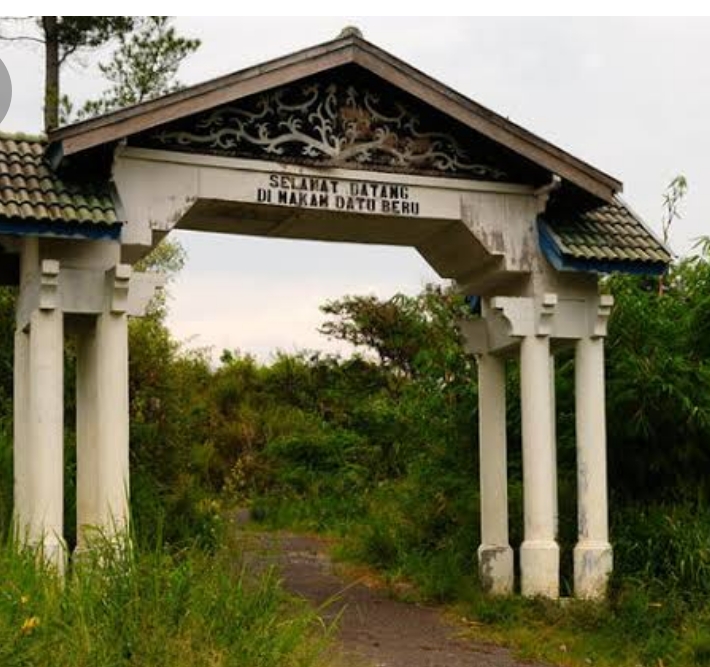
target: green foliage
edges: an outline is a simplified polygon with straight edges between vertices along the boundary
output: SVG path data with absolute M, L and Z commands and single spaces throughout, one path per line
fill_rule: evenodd
M 669 183 L 663 197 L 662 236 L 664 244 L 668 244 L 670 240 L 670 230 L 673 223 L 676 219 L 680 218 L 680 205 L 688 190 L 688 184 L 686 178 L 682 175 L 678 175 Z
M 222 552 L 209 557 L 194 548 L 171 554 L 156 546 L 152 550 L 118 549 L 111 543 L 103 549 L 83 558 L 63 581 L 39 566 L 35 553 L 17 553 L 15 545 L 0 547 L 0 568 L 4 574 L 0 592 L 0 664 L 9 667 L 27 665 L 52 667 L 94 665 L 105 667 L 125 665 L 192 667 L 245 664 L 256 667 L 304 667 L 317 664 L 327 639 L 313 611 L 285 596 L 272 570 L 257 576 L 235 565 L 235 552 Z
M 704 333 L 708 324 L 710 265 L 707 253 L 684 259 L 672 268 L 667 278 L 664 292 L 660 295 L 651 281 L 629 277 L 615 277 L 608 284 L 616 300 L 607 342 L 608 360 L 608 406 L 610 473 L 613 492 L 629 498 L 693 498 L 710 500 L 710 488 L 705 471 L 710 463 L 710 346 Z
M 482 596 L 475 577 L 478 524 L 475 363 L 463 350 L 454 322 L 465 313 L 456 297 L 430 288 L 417 297 L 398 297 L 385 303 L 371 297 L 347 297 L 324 308 L 330 319 L 322 331 L 364 349 L 368 373 L 379 382 L 367 395 L 331 395 L 338 412 L 321 411 L 312 377 L 317 365 L 302 365 L 288 376 L 297 409 L 318 416 L 303 433 L 269 440 L 260 456 L 269 469 L 254 501 L 270 524 L 332 531 L 346 536 L 341 556 L 377 567 L 390 580 L 411 580 L 425 599 L 462 601 L 469 617 L 506 630 L 506 637 L 522 646 L 527 656 L 611 665 L 675 665 L 708 664 L 710 537 L 708 483 L 710 428 L 710 258 L 708 241 L 699 243 L 697 254 L 673 265 L 660 292 L 656 280 L 617 275 L 604 284 L 616 299 L 607 342 L 607 393 L 612 531 L 616 566 L 610 601 L 605 606 L 577 603 L 565 606 L 525 600 L 491 600 Z M 571 552 L 576 540 L 576 485 L 573 353 L 557 354 L 557 419 L 563 591 L 571 593 Z M 522 540 L 522 497 L 520 444 L 519 377 L 517 364 L 508 363 L 508 420 L 511 542 L 515 547 Z M 355 461 L 367 472 L 343 485 Z M 357 511 L 349 512 L 347 496 Z
M 13 357 L 15 318 L 16 288 L 0 287 L 0 330 L 1 334 L 0 339 L 0 415 L 8 414 L 13 392 Z
M 115 38 L 124 35 L 140 23 L 140 17 L 100 16 L 43 16 L 39 17 L 3 17 L 0 40 L 24 40 L 42 43 L 44 47 L 45 73 L 44 100 L 44 128 L 46 133 L 60 124 L 60 114 L 65 121 L 71 111 L 71 102 L 67 96 L 61 94 L 60 77 L 60 69 L 76 55 L 105 45 Z M 32 21 L 33 25 L 26 26 L 27 21 Z
M 67 58 L 84 49 L 88 49 L 100 47 L 117 36 L 125 34 L 134 28 L 140 17 L 117 16 L 63 16 L 57 17 L 57 35 L 60 46 L 60 59 L 63 63 Z
M 200 462 L 196 460 L 197 447 L 208 441 L 206 411 L 201 396 L 205 396 L 210 382 L 210 372 L 206 359 L 198 354 L 182 354 L 162 322 L 155 316 L 131 321 L 129 330 L 130 354 L 130 390 L 132 487 L 134 516 L 139 533 L 150 533 L 162 523 L 166 541 L 196 540 L 210 547 L 220 535 L 214 533 L 216 513 L 210 499 L 210 489 L 205 483 Z
M 11 420 L 8 413 L 1 413 L 0 418 L 0 542 L 9 535 L 12 522 L 13 500 L 13 460 L 12 443 Z
M 181 243 L 176 239 L 168 237 L 160 242 L 149 254 L 134 265 L 133 270 L 137 272 L 150 272 L 157 273 L 163 276 L 166 282 L 167 288 L 184 267 L 186 260 L 186 253 Z M 164 321 L 168 308 L 168 290 L 164 288 L 157 291 L 148 305 L 147 310 L 148 316 Z
M 710 594 L 710 515 L 705 508 L 689 504 L 665 504 L 641 505 L 630 504 L 613 513 L 612 531 L 617 559 L 616 576 L 618 580 L 626 582 L 635 581 L 641 586 L 664 587 L 691 601 L 695 599 L 705 600 Z
M 81 58 L 76 57 L 109 45 L 115 45 L 111 61 L 98 63 L 99 70 L 110 85 L 97 99 L 87 101 L 76 115 L 76 119 L 82 119 L 111 111 L 169 93 L 181 87 L 175 78 L 181 62 L 200 46 L 199 40 L 179 37 L 168 16 L 44 16 L 40 17 L 3 17 L 0 24 L 0 40 L 24 40 L 43 43 L 45 51 L 45 132 L 55 128 L 61 123 L 69 123 L 74 112 L 74 104 L 68 96 L 61 93 L 60 74 L 64 65 L 70 62 L 82 64 Z
M 133 31 L 122 31 L 117 34 L 118 45 L 109 62 L 99 63 L 99 70 L 110 85 L 98 99 L 87 101 L 76 116 L 81 119 L 107 113 L 127 106 L 134 105 L 179 89 L 182 85 L 174 79 L 182 61 L 200 47 L 200 40 L 179 37 L 168 16 L 151 16 L 142 18 Z

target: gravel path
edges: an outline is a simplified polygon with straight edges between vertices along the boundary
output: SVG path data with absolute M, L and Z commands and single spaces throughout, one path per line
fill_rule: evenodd
M 327 552 L 326 542 L 318 538 L 281 533 L 242 533 L 246 559 L 257 568 L 275 565 L 280 571 L 285 588 L 294 594 L 304 597 L 317 607 L 326 621 L 337 620 L 340 656 L 336 662 L 346 667 L 518 667 L 523 664 L 515 660 L 507 650 L 494 646 L 478 644 L 458 637 L 460 630 L 445 619 L 439 609 L 393 600 L 384 592 L 368 586 L 359 581 L 345 581 L 335 573 Z

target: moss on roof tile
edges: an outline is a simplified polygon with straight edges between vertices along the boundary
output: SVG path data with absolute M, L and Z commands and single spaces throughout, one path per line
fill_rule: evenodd
M 577 215 L 551 216 L 544 219 L 561 254 L 573 259 L 594 260 L 605 262 L 626 262 L 630 261 L 650 264 L 669 263 L 671 259 L 671 254 L 643 223 L 620 199 L 613 202 Z
M 74 182 L 65 180 L 55 173 L 45 161 L 44 152 L 47 144 L 45 139 L 28 135 L 0 133 L 0 220 L 11 220 L 15 222 L 34 222 L 112 225 L 119 223 L 108 182 Z

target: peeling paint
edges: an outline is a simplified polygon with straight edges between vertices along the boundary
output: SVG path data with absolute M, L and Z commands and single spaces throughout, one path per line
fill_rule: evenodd
M 482 589 L 487 593 L 494 594 L 511 594 L 513 590 L 513 558 L 512 549 L 508 546 L 492 546 L 480 547 L 478 552 L 479 570 L 479 577 Z

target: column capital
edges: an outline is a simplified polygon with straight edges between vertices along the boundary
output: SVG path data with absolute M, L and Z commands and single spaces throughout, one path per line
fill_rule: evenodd
M 550 336 L 552 332 L 554 317 L 558 302 L 558 296 L 554 293 L 544 293 L 537 297 L 493 297 L 490 301 L 490 309 L 494 315 L 504 319 L 509 328 L 509 335 L 514 337 L 537 336 Z
M 601 294 L 597 303 L 593 324 L 591 336 L 594 338 L 598 338 L 607 337 L 608 321 L 612 311 L 614 303 L 614 297 L 609 294 Z
M 127 312 L 129 308 L 129 302 L 128 298 L 132 269 L 129 265 L 123 264 L 118 264 L 106 272 L 106 306 L 108 311 L 115 314 L 122 314 Z
M 46 259 L 41 262 L 39 276 L 39 292 L 38 305 L 39 309 L 45 311 L 54 310 L 59 307 L 59 286 L 60 264 L 57 260 Z

